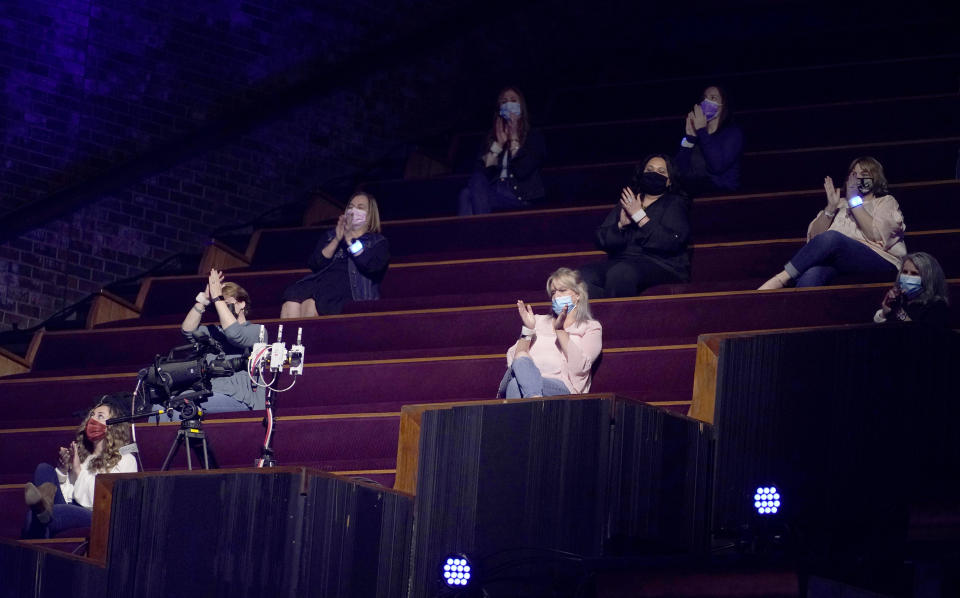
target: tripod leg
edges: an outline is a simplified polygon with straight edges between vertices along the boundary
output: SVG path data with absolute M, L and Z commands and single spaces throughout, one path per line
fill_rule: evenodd
M 190 435 L 184 432 L 186 443 L 187 450 L 186 450 L 188 469 L 192 471 L 191 448 L 195 450 L 195 445 L 191 446 L 191 440 Z
M 207 463 L 207 469 L 218 469 L 218 464 L 212 446 L 207 441 L 205 435 L 203 441 L 204 458 Z
M 184 434 L 183 430 L 178 430 L 177 434 L 165 459 L 161 467 L 161 471 L 168 471 L 175 455 L 184 439 Z

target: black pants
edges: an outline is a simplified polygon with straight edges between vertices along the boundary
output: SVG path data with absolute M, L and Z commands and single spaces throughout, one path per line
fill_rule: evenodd
M 640 257 L 625 259 L 612 259 L 605 261 L 586 264 L 579 269 L 582 277 L 587 286 L 591 297 L 602 298 L 634 296 L 646 289 L 657 284 L 683 282 L 677 275 L 649 259 Z

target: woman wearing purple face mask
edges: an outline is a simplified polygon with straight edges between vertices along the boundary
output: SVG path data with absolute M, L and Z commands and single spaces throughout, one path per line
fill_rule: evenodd
M 390 257 L 388 240 L 382 235 L 379 212 L 376 199 L 368 193 L 358 192 L 352 196 L 343 215 L 339 219 L 335 228 L 328 231 L 316 247 L 307 264 L 313 272 L 284 290 L 281 318 L 309 317 L 341 313 L 344 304 L 350 300 L 358 301 L 379 299 L 379 287 L 388 267 Z
M 538 131 L 530 129 L 528 109 L 524 97 L 516 88 L 509 87 L 500 91 L 492 129 L 485 141 L 474 172 L 459 197 L 458 215 L 486 214 L 492 211 L 525 209 L 544 197 L 544 187 L 539 173 L 545 156 L 545 147 L 542 135 Z
M 681 141 L 681 147 L 675 158 L 683 188 L 692 195 L 714 192 L 735 191 L 740 188 L 740 161 L 743 150 L 743 132 L 733 121 L 727 94 L 718 86 L 710 86 L 704 90 L 703 98 L 688 114 L 685 121 L 685 134 Z
M 105 422 L 111 418 L 129 414 L 128 406 L 129 400 L 108 395 L 99 401 L 78 428 L 69 448 L 61 447 L 57 467 L 44 463 L 36 467 L 33 482 L 26 484 L 24 494 L 28 512 L 22 534 L 23 538 L 49 538 L 64 530 L 91 526 L 95 478 L 100 473 L 126 473 L 138 471 L 137 463 L 133 454 L 122 454 L 120 449 L 130 443 L 130 423 L 124 423 L 107 426 Z
M 919 322 L 947 326 L 949 322 L 949 294 L 944 274 L 938 262 L 932 255 L 922 252 L 917 252 L 906 255 L 893 287 L 885 295 L 880 308 L 874 315 L 875 323 L 898 322 Z

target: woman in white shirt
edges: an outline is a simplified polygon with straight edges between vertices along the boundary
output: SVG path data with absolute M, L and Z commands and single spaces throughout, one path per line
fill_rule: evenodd
M 521 337 L 507 352 L 507 370 L 500 384 L 498 396 L 508 398 L 521 398 L 588 393 L 592 379 L 592 366 L 602 349 L 602 326 L 592 316 L 589 305 L 587 288 L 578 272 L 561 267 L 551 275 L 547 282 L 547 291 L 552 300 L 553 313 L 549 315 L 534 315 L 531 307 L 522 301 L 517 302 L 519 315 L 523 324 Z
M 107 396 L 101 399 L 84 420 L 69 448 L 61 447 L 59 463 L 56 468 L 44 462 L 36 467 L 33 482 L 25 485 L 25 501 L 29 509 L 23 533 L 23 538 L 50 538 L 64 530 L 89 527 L 92 519 L 95 477 L 100 473 L 121 473 L 138 471 L 134 455 L 120 453 L 120 448 L 130 443 L 130 423 L 123 423 L 107 426 L 105 422 L 111 418 L 126 415 L 126 411 L 114 397 Z

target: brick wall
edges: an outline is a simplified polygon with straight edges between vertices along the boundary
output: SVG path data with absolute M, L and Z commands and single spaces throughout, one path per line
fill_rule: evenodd
M 113 281 L 136 274 L 177 252 L 200 252 L 214 227 L 244 221 L 320 186 L 327 179 L 359 171 L 407 140 L 453 127 L 463 112 L 448 107 L 481 101 L 485 115 L 493 88 L 547 57 L 547 45 L 539 44 L 519 60 L 516 43 L 526 28 L 522 16 L 509 24 L 499 23 L 492 34 L 478 18 L 459 23 L 457 3 L 380 2 L 373 8 L 343 2 L 317 11 L 314 2 L 126 0 L 24 0 L 0 4 L 0 115 L 3 119 L 0 173 L 0 216 L 36 202 L 65 187 L 103 174 L 163 142 L 180 139 L 244 106 L 264 107 L 265 118 L 257 126 L 162 172 L 113 191 L 68 216 L 0 244 L 0 328 L 32 325 Z M 272 98 L 312 78 L 322 79 L 287 111 L 272 114 Z M 436 44 L 397 44 L 405 54 L 396 55 L 391 44 L 417 35 Z M 358 62 L 361 73 L 348 70 L 359 55 L 374 58 Z M 330 72 L 344 81 L 324 88 Z M 383 67 L 378 64 L 377 47 L 392 48 L 381 56 Z
M 298 0 L 2 0 L 0 10 L 0 218 L 48 197 L 58 190 L 122 170 L 125 163 L 165 143 L 181 143 L 175 165 L 100 195 L 76 212 L 0 244 L 0 329 L 34 324 L 113 281 L 135 275 L 177 252 L 200 252 L 215 227 L 243 221 L 314 190 L 332 178 L 359 172 L 402 144 L 453 129 L 485 127 L 493 90 L 506 82 L 518 82 L 536 105 L 537 90 L 562 85 L 572 78 L 604 71 L 612 78 L 670 74 L 668 57 L 692 45 L 663 28 L 636 26 L 657 17 L 649 7 L 624 19 L 595 5 L 534 1 L 529 3 L 393 0 L 365 3 Z M 246 107 L 255 113 L 255 124 L 201 152 L 191 147 L 198 130 Z M 738 32 L 752 19 L 754 30 L 763 30 L 764 17 L 752 9 L 738 24 Z M 659 23 L 686 23 L 695 16 L 683 12 Z M 709 45 L 711 29 L 704 25 L 695 39 Z M 278 112 L 276 98 L 296 99 Z

